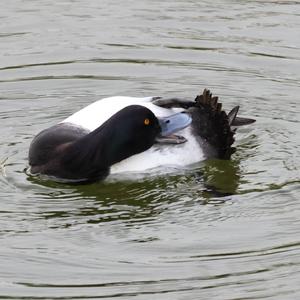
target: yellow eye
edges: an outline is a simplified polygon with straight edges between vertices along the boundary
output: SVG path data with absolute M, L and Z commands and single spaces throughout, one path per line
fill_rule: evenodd
M 150 121 L 147 117 L 145 120 L 144 118 L 144 123 L 145 125 L 149 125 L 150 123 Z

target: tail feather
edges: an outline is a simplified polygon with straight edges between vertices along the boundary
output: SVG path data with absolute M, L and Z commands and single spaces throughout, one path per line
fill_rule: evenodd
M 237 117 L 238 109 L 239 111 L 239 106 L 235 106 L 228 114 L 228 117 L 230 126 L 239 126 L 248 125 L 253 123 L 256 121 L 253 119 L 247 118 Z
M 239 111 L 239 106 L 235 106 L 228 114 L 228 119 L 230 127 L 231 126 L 236 118 L 237 117 L 238 109 Z
M 235 152 L 235 148 L 231 146 L 234 142 L 234 138 L 235 130 L 230 127 L 233 126 L 239 126 L 253 123 L 256 120 L 237 117 L 239 106 L 234 107 L 228 114 L 222 109 L 222 104 L 218 102 L 218 97 L 213 97 L 210 91 L 204 88 L 202 95 L 198 95 L 195 100 L 195 106 L 189 109 L 192 115 L 193 123 L 193 127 L 195 131 L 208 146 L 207 156 L 210 157 L 212 156 L 220 158 L 230 158 L 231 154 Z
M 231 125 L 232 126 L 239 126 L 248 125 L 254 123 L 256 120 L 248 118 L 236 117 L 233 121 Z

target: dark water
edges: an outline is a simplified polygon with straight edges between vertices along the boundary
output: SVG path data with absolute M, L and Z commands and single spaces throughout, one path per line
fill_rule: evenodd
M 200 1 L 47 1 L 3 1 L 0 14 L 0 233 L 0 299 L 242 299 L 298 299 L 300 295 L 300 147 L 299 126 L 300 60 L 300 3 L 296 1 Z M 59 121 L 89 103 L 106 96 L 119 95 L 143 96 L 152 95 L 193 97 L 206 86 L 219 96 L 227 109 L 240 104 L 243 115 L 257 118 L 257 123 L 239 131 L 236 144 L 237 150 L 231 161 L 206 161 L 183 173 L 133 180 L 122 180 L 77 187 L 34 180 L 26 175 L 27 153 L 30 141 L 37 132 Z

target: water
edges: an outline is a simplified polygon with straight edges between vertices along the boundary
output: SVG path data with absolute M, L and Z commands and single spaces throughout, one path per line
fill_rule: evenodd
M 299 1 L 293 1 L 207 1 L 118 1 L 37 1 L 15 0 L 2 3 L 0 33 L 0 163 L 0 299 L 7 299 L 296 299 L 300 298 L 300 205 L 298 200 L 300 185 L 299 110 L 300 78 Z M 115 95 L 145 96 L 152 95 L 193 97 L 206 86 L 219 96 L 227 110 L 240 103 L 242 115 L 256 118 L 258 122 L 239 131 L 236 144 L 237 150 L 230 161 L 207 160 L 188 171 L 133 180 L 123 179 L 83 186 L 70 186 L 35 180 L 26 175 L 27 153 L 30 141 L 37 132 L 60 121 L 75 111 L 100 98 Z

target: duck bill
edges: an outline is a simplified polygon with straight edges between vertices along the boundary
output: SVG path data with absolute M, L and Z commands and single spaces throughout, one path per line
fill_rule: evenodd
M 192 120 L 192 118 L 186 113 L 177 113 L 175 114 L 167 117 L 159 118 L 158 119 L 161 130 L 160 134 L 157 136 L 156 141 L 158 143 L 176 144 L 180 144 L 186 142 L 186 140 L 183 136 L 175 135 L 175 133 L 185 128 L 191 124 Z

